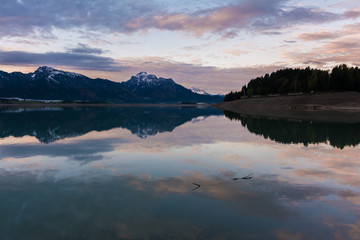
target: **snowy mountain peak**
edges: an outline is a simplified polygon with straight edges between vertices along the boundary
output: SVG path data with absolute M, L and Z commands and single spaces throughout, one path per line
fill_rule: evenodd
M 215 94 L 209 93 L 204 90 L 193 87 L 191 87 L 190 90 L 195 93 L 202 95 L 211 96 L 223 96 L 225 95 L 221 93 Z
M 57 71 L 57 70 L 51 67 L 45 66 L 41 66 L 34 72 L 50 72 Z
M 203 95 L 212 95 L 210 94 L 205 91 L 204 90 L 193 87 L 191 87 L 190 90 L 195 93 Z
M 175 83 L 173 81 L 170 77 L 169 79 L 163 78 L 159 78 L 155 75 L 151 74 L 149 74 L 146 72 L 140 72 L 134 76 L 132 76 L 130 80 L 125 83 L 126 84 L 128 84 L 138 86 L 157 86 L 161 84 L 162 83 L 167 82 L 173 84 Z
M 159 80 L 155 75 L 151 74 L 147 74 L 147 72 L 139 72 L 135 77 L 139 79 L 141 81 L 148 81 L 146 82 L 150 81 Z
M 68 72 L 55 69 L 51 67 L 45 66 L 41 66 L 31 75 L 32 79 L 33 79 L 40 76 L 46 76 L 46 79 L 49 80 L 54 80 L 52 81 L 59 82 L 55 80 L 54 79 L 54 77 L 59 74 L 60 74 L 67 77 L 76 77 L 83 76 L 83 75 L 71 72 Z
M 136 74 L 136 77 L 140 77 L 139 78 L 143 76 L 147 76 L 148 75 L 147 72 L 138 72 L 140 73 Z

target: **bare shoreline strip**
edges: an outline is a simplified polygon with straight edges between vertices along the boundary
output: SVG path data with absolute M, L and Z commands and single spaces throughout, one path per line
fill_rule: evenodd
M 134 103 L 135 104 L 129 103 L 8 103 L 10 104 L 4 103 L 0 103 L 0 107 L 207 107 L 211 105 L 207 104 L 155 104 L 148 104 L 142 103 L 138 104 Z
M 321 121 L 330 122 L 336 122 L 353 123 L 360 122 L 360 92 L 338 92 L 336 93 L 323 93 L 307 95 L 268 97 L 243 99 L 227 102 L 223 102 L 213 105 L 216 107 L 223 110 L 238 113 L 245 115 L 292 119 Z

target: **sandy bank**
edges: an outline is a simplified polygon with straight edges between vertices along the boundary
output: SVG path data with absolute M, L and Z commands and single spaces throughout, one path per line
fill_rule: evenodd
M 244 99 L 228 102 L 222 102 L 215 105 L 217 108 L 247 115 L 272 117 L 279 118 L 322 121 L 333 122 L 360 122 L 360 92 L 340 92 L 338 93 L 323 93 L 307 95 L 254 98 Z

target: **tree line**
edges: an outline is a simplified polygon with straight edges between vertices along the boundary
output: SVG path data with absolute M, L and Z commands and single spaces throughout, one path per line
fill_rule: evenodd
M 343 64 L 333 68 L 330 74 L 327 70 L 313 69 L 309 67 L 304 69 L 296 68 L 290 68 L 282 69 L 272 73 L 253 79 L 246 85 L 244 85 L 240 91 L 231 92 L 225 96 L 224 101 L 231 101 L 239 99 L 243 97 L 247 97 L 279 95 L 309 93 L 313 92 L 336 91 L 360 91 L 360 69 L 357 67 L 349 67 Z

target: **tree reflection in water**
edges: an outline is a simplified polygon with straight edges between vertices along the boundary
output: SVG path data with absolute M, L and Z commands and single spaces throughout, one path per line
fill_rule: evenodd
M 326 122 L 306 121 L 302 120 L 280 119 L 274 119 L 265 117 L 251 116 L 227 111 L 223 111 L 226 117 L 233 121 L 240 121 L 242 126 L 248 129 L 252 133 L 277 142 L 285 144 L 300 143 L 304 144 L 304 146 L 308 146 L 310 144 L 329 143 L 331 146 L 342 149 L 346 146 L 355 146 L 359 144 L 360 140 L 360 123 L 346 123 Z

